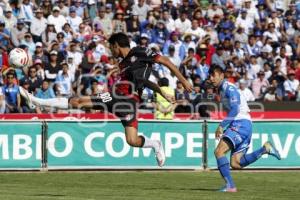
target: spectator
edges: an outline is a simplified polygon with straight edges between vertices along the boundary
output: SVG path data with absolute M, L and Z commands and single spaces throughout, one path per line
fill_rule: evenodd
M 163 120 L 168 120 L 173 119 L 174 115 L 174 111 L 176 106 L 176 104 L 172 104 L 169 102 L 163 97 L 158 93 L 155 93 L 155 100 L 153 104 L 154 104 L 155 113 L 154 114 L 156 119 Z M 169 86 L 169 80 L 166 78 L 162 78 L 159 82 L 160 89 L 166 94 L 174 98 L 175 98 L 175 93 L 174 89 Z
M 169 36 L 169 32 L 166 27 L 165 24 L 166 23 L 162 20 L 158 20 L 153 32 L 154 36 L 154 41 L 152 41 L 158 44 L 162 47 L 167 40 Z
M 51 16 L 52 8 L 51 0 L 42 0 L 41 7 L 42 10 L 44 11 L 43 14 L 45 18 L 49 18 L 48 17 L 50 14 Z
M 49 86 L 49 82 L 47 80 L 43 80 L 41 88 L 38 88 L 38 89 L 35 96 L 39 98 L 44 99 L 54 98 L 56 97 L 54 92 L 52 88 L 50 87 Z
M 136 11 L 139 17 L 139 21 L 141 22 L 145 20 L 147 16 L 148 11 L 153 9 L 149 6 L 149 5 L 145 3 L 145 0 L 138 0 L 138 3 L 137 3 L 132 6 L 132 10 Z
M 60 71 L 56 77 L 55 83 L 56 85 L 58 96 L 71 97 L 72 94 L 74 93 L 72 87 L 72 82 L 75 80 L 73 80 L 69 70 L 68 64 L 65 62 L 64 62 L 59 65 L 62 67 L 62 71 Z
M 175 92 L 175 97 L 177 105 L 175 111 L 177 113 L 187 113 L 191 112 L 191 106 L 189 102 L 190 101 L 189 97 L 189 93 L 185 90 L 181 82 L 177 81 L 177 84 Z
M 113 21 L 112 22 L 112 32 L 115 33 L 121 32 L 126 33 L 127 31 L 127 25 L 125 20 L 124 19 L 124 14 L 122 10 L 117 10 Z M 142 0 L 141 0 L 139 1 L 144 1 Z
M 52 14 L 49 16 L 47 20 L 48 20 L 48 24 L 54 24 L 55 28 L 55 29 L 57 32 L 61 32 L 62 30 L 63 25 L 68 22 L 67 21 L 66 18 L 62 15 L 60 13 L 60 8 L 57 6 L 55 6 L 52 10 Z
M 166 55 L 168 54 L 169 46 L 173 45 L 175 49 L 175 53 L 174 56 L 176 56 L 183 60 L 185 55 L 185 49 L 182 43 L 179 39 L 179 33 L 174 31 L 170 34 L 170 38 L 164 45 L 163 50 L 163 54 Z
M 43 48 L 43 44 L 41 42 L 37 42 L 35 45 L 35 51 L 33 55 L 33 59 L 31 60 L 36 61 L 37 59 L 41 60 L 42 63 L 45 64 L 49 63 L 49 59 L 47 55 L 45 53 Z
M 85 12 L 85 8 L 83 3 L 82 0 L 74 0 L 74 5 L 76 9 L 76 15 L 82 18 L 83 20 Z
M 32 2 L 29 0 L 23 0 L 21 6 L 21 13 L 25 14 L 24 15 L 26 24 L 30 25 L 32 21 L 33 17 L 34 19 L 34 14 L 33 9 L 34 11 L 34 6 Z
M 71 41 L 70 45 L 69 43 L 69 48 L 67 52 L 67 57 L 71 57 L 73 58 L 73 62 L 76 67 L 78 67 L 82 61 L 83 56 L 78 45 L 78 42 L 76 41 Z
M 240 79 L 239 82 L 239 89 L 238 91 L 245 97 L 247 102 L 255 101 L 255 98 L 251 90 L 247 87 L 247 83 L 246 80 L 242 79 Z
M 287 79 L 284 83 L 285 97 L 288 100 L 295 101 L 297 97 L 297 94 L 299 85 L 299 81 L 296 79 L 295 78 L 295 71 L 293 70 L 289 70 L 288 73 L 288 81 Z
M 191 21 L 187 18 L 188 14 L 184 11 L 180 14 L 180 18 L 176 19 L 175 22 L 175 30 L 179 32 L 182 35 L 188 30 L 191 28 Z
M 269 86 L 269 83 L 267 79 L 265 79 L 265 74 L 263 70 L 261 71 L 256 75 L 258 76 L 257 78 L 253 80 L 252 84 L 252 88 L 255 99 L 258 100 L 262 99 L 263 96 Z
M 65 17 L 69 16 L 70 11 L 69 10 L 68 6 L 65 5 L 65 1 L 63 0 L 55 0 L 57 1 L 56 3 L 60 10 L 60 14 L 64 16 Z
M 192 26 L 188 29 L 187 29 L 185 33 L 187 34 L 191 34 L 192 36 L 192 40 L 195 42 L 200 41 L 205 37 L 206 33 L 200 26 L 199 28 L 199 21 L 197 19 L 193 19 L 191 25 Z
M 21 80 L 20 81 L 21 85 L 25 85 L 24 84 L 26 81 L 29 85 L 28 90 L 30 93 L 34 93 L 36 92 L 39 87 L 40 89 L 40 87 L 42 83 L 42 79 L 37 76 L 37 70 L 36 66 L 31 66 L 28 71 L 28 78 L 26 77 Z
M 221 17 L 223 17 L 223 12 L 221 8 L 219 8 L 218 4 L 214 2 L 215 3 L 212 3 L 211 9 L 210 7 L 207 11 L 207 17 L 212 21 L 214 16 L 217 15 Z
M 34 55 L 36 48 L 36 46 L 34 42 L 30 33 L 25 33 L 23 41 L 22 39 L 20 44 L 22 45 L 26 45 L 28 48 L 30 55 Z
M 43 10 L 39 9 L 35 10 L 35 16 L 32 20 L 32 22 L 30 26 L 30 30 L 32 34 L 34 42 L 42 42 L 42 34 L 46 28 L 47 26 L 47 21 L 43 16 Z
M 97 26 L 101 27 L 101 29 L 103 32 L 104 36 L 108 38 L 112 33 L 113 29 L 112 25 L 111 20 L 106 14 L 106 8 L 104 7 L 100 7 L 98 12 L 98 16 L 93 20 L 93 26 L 94 28 L 97 23 Z M 137 25 L 138 27 L 136 28 L 139 28 L 139 24 Z
M 16 79 L 16 77 L 14 73 L 13 72 L 9 72 L 6 74 L 7 82 L 3 88 L 3 92 L 5 96 L 6 106 L 6 113 L 20 113 L 22 112 L 21 105 L 21 98 L 19 92 L 19 86 L 15 83 Z
M 37 70 L 37 77 L 42 80 L 46 79 L 45 78 L 45 74 L 44 67 L 42 60 L 38 59 L 34 60 L 34 65 L 32 66 L 35 66 Z
M 216 50 L 216 53 L 213 54 L 212 59 L 212 64 L 218 65 L 222 67 L 225 71 L 226 66 L 224 60 L 223 53 L 224 55 L 224 47 L 220 45 L 219 45 Z
M 42 34 L 42 40 L 43 44 L 47 47 L 50 45 L 53 40 L 56 40 L 57 34 L 57 32 L 56 32 L 54 24 L 50 22 L 47 22 L 47 26 L 45 30 Z
M 58 73 L 61 69 L 61 65 L 60 67 L 57 60 L 58 52 L 54 50 L 53 49 L 50 53 L 50 56 L 49 63 L 45 65 L 45 76 L 46 80 L 51 81 L 49 82 L 54 82 L 56 78 Z
M 25 23 L 24 20 L 18 19 L 17 24 L 17 26 L 16 27 L 12 29 L 11 35 L 11 39 L 14 46 L 18 46 L 22 43 L 20 42 L 25 39 L 25 35 L 28 31 L 29 30 L 25 27 Z
M 5 26 L 10 33 L 15 25 L 16 25 L 17 21 L 16 17 L 12 15 L 12 10 L 10 6 L 7 6 L 5 10 L 4 16 L 2 17 L 0 17 L 0 21 L 4 21 L 5 22 Z
M 71 25 L 71 27 L 72 31 L 77 32 L 79 32 L 79 26 L 82 22 L 82 18 L 76 15 L 76 8 L 73 6 L 71 6 L 69 10 L 69 16 L 66 17 L 67 22 Z
M 5 99 L 5 95 L 3 91 L 3 89 L 4 88 L 0 87 L 0 114 L 1 114 L 5 113 L 6 105 Z
M 168 31 L 171 32 L 175 31 L 175 22 L 173 18 L 172 18 L 167 10 L 164 10 L 163 12 L 162 19 L 165 23 L 165 25 Z M 166 2 L 171 2 L 172 4 L 172 1 L 168 1 Z

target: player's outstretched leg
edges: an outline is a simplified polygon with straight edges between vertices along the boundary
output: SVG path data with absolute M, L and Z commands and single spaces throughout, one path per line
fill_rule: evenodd
M 215 154 L 217 161 L 219 171 L 225 181 L 226 185 L 222 188 L 219 190 L 222 192 L 237 192 L 237 189 L 234 182 L 233 181 L 230 171 L 230 165 L 228 160 L 226 156 L 225 155 L 227 152 L 231 150 L 231 148 L 229 142 L 224 139 L 221 139 L 215 151 Z
M 63 97 L 57 98 L 45 99 L 41 99 L 34 96 L 24 89 L 25 88 L 19 87 L 20 95 L 25 98 L 27 104 L 30 106 L 30 105 L 43 106 L 51 107 L 63 109 L 67 109 L 68 107 L 68 99 Z
M 273 145 L 271 142 L 266 142 L 261 148 L 249 154 L 244 154 L 240 159 L 240 165 L 241 167 L 245 167 L 258 160 L 264 154 L 268 154 L 278 159 L 279 160 L 281 160 L 281 157 L 278 151 Z
M 145 136 L 138 136 L 136 128 L 131 126 L 125 126 L 125 130 L 127 143 L 131 146 L 135 147 L 146 148 L 151 148 L 154 150 L 157 162 L 160 167 L 161 167 L 164 165 L 166 157 L 165 159 L 165 156 L 164 149 L 161 141 L 155 140 L 153 140 Z

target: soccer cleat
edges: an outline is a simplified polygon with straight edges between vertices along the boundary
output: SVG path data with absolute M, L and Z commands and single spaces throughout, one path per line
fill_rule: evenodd
M 25 99 L 26 103 L 29 107 L 31 109 L 35 109 L 36 107 L 32 102 L 31 97 L 27 90 L 26 91 L 23 87 L 19 87 L 20 95 Z
M 221 192 L 226 192 L 233 193 L 237 192 L 237 188 L 236 187 L 232 188 L 225 186 L 223 187 L 218 191 Z
M 162 167 L 164 164 L 166 159 L 164 149 L 161 141 L 157 141 L 158 143 L 158 149 L 155 153 L 156 158 L 158 165 L 158 166 Z
M 271 142 L 267 142 L 264 144 L 265 150 L 266 148 L 267 154 L 268 154 L 272 156 L 273 156 L 279 160 L 281 160 L 281 157 L 278 151 Z

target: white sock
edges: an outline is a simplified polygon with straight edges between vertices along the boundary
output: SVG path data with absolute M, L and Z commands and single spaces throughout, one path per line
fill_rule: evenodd
M 44 99 L 38 98 L 32 95 L 31 98 L 32 102 L 35 104 L 42 106 L 52 107 L 62 109 L 68 109 L 68 99 L 66 98 L 62 98 L 64 97 L 58 98 Z
M 153 148 L 155 151 L 156 152 L 158 151 L 159 145 L 157 141 L 158 140 L 153 140 L 145 136 L 141 136 L 144 137 L 145 141 L 143 147 L 144 148 Z

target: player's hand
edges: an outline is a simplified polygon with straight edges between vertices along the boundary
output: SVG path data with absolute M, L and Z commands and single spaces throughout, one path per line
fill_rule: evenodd
M 165 92 L 163 95 L 163 96 L 166 100 L 172 104 L 175 104 L 176 102 L 176 100 L 174 96 L 166 94 Z
M 223 129 L 222 126 L 219 125 L 215 133 L 215 137 L 216 139 L 220 139 L 220 137 L 221 137 L 223 133 Z
M 190 82 L 186 80 L 182 82 L 183 86 L 188 92 L 192 92 L 193 91 L 193 87 L 190 83 Z

